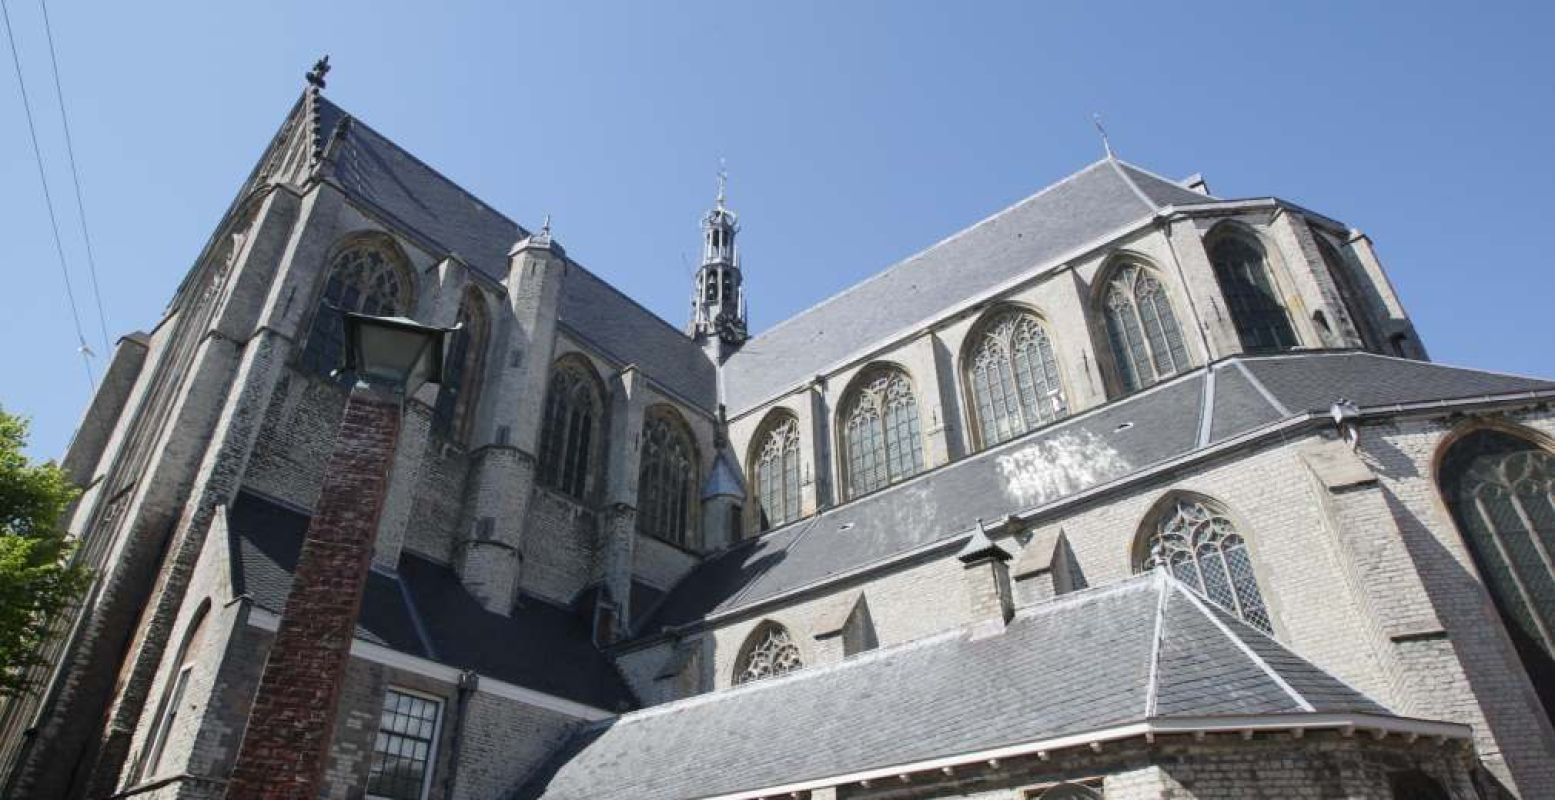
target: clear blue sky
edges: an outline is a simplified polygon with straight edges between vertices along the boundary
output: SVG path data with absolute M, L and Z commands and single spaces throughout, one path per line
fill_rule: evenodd
M 730 204 L 740 212 L 753 327 L 757 331 L 1083 166 L 1101 154 L 1089 115 L 1101 111 L 1121 157 L 1171 177 L 1203 172 L 1222 197 L 1279 195 L 1369 232 L 1435 360 L 1555 378 L 1549 313 L 1555 289 L 1548 239 L 1555 214 L 1555 171 L 1549 150 L 1555 122 L 1555 4 L 1097 3 L 460 3 L 54 3 L 50 9 L 111 336 L 151 326 L 302 86 L 302 74 L 320 53 L 333 55 L 328 96 L 526 226 L 549 212 L 569 253 L 674 323 L 684 322 L 699 215 L 711 202 L 719 156 L 730 165 Z M 34 418 L 33 455 L 61 455 L 88 400 L 8 52 L 0 77 L 0 404 Z M 89 291 L 37 0 L 7 0 L 98 373 L 107 365 Z

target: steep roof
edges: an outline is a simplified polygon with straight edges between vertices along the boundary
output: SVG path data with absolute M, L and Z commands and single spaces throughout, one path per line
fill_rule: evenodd
M 724 363 L 726 401 L 731 413 L 741 412 L 788 391 L 819 372 L 909 326 L 942 313 L 945 308 L 986 291 L 1149 216 L 1167 204 L 1201 203 L 1211 199 L 1120 161 L 1105 158 L 752 338 Z
M 1382 706 L 1240 621 L 1196 597 L 1180 583 L 1159 573 L 1059 598 L 1023 611 L 1001 633 L 978 636 L 970 628 L 876 651 L 843 662 L 639 711 L 587 729 L 517 796 L 553 800 L 592 799 L 672 800 L 745 792 L 1103 730 L 1134 723 L 1236 716 L 1294 721 L 1307 714 L 1389 715 Z
M 632 695 L 609 660 L 592 645 L 586 624 L 572 613 L 532 598 L 521 598 L 512 617 L 489 612 L 466 591 L 456 575 L 446 567 L 407 553 L 402 557 L 398 574 L 370 571 L 355 638 L 463 669 L 472 669 L 482 675 L 607 710 L 635 707 Z M 283 610 L 310 517 L 252 493 L 241 492 L 231 507 L 228 519 L 229 551 L 235 593 L 251 595 L 256 606 L 278 614 Z M 494 646 L 521 641 L 523 646 Z
M 1274 356 L 1232 358 L 1061 421 L 785 527 L 712 556 L 683 578 L 638 630 L 648 635 L 667 625 L 682 625 L 751 605 L 915 553 L 930 556 L 963 540 L 979 517 L 988 520 L 1041 509 L 1086 490 L 1123 483 L 1154 466 L 1306 414 L 1326 415 L 1333 401 L 1347 397 L 1368 411 L 1421 402 L 1503 397 L 1532 392 L 1555 392 L 1555 382 L 1462 369 L 1359 352 L 1311 352 Z
M 530 233 L 358 119 L 342 130 L 338 126 L 348 114 L 321 95 L 317 100 L 318 125 L 323 137 L 335 136 L 330 179 L 349 196 L 373 208 L 439 254 L 453 254 L 493 282 L 506 279 L 509 247 Z M 634 364 L 687 402 L 709 411 L 716 408 L 716 369 L 703 350 L 681 332 L 576 262 L 571 262 L 561 289 L 559 321 L 571 332 L 624 364 Z

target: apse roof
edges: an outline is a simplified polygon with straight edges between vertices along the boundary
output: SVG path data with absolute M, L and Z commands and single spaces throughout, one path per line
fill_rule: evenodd
M 1103 730 L 1133 723 L 1223 717 L 1293 720 L 1308 714 L 1389 715 L 1379 704 L 1204 600 L 1160 572 L 1078 593 L 1022 610 L 1001 633 L 973 627 L 863 654 L 843 661 L 643 710 L 585 728 L 517 797 L 658 800 L 726 795 Z

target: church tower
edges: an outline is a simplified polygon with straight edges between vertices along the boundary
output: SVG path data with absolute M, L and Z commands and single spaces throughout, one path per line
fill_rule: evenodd
M 735 240 L 739 229 L 737 215 L 725 206 L 726 173 L 721 169 L 715 207 L 704 215 L 702 222 L 704 243 L 701 262 L 696 274 L 692 303 L 692 316 L 687 333 L 715 354 L 718 360 L 742 344 L 747 337 L 745 300 L 737 246 Z

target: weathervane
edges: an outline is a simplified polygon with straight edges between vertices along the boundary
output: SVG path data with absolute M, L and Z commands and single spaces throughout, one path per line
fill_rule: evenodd
M 306 82 L 320 90 L 324 89 L 326 85 L 325 77 L 331 68 L 329 64 L 329 57 L 327 54 L 317 61 L 313 67 L 305 76 Z
M 718 180 L 718 191 L 716 199 L 717 205 L 721 208 L 724 204 L 726 196 L 727 170 L 724 158 L 720 158 L 720 167 L 717 174 Z
M 1093 113 L 1093 122 L 1100 135 L 1107 158 L 1113 158 L 1114 156 L 1107 133 L 1103 125 L 1100 113 Z

